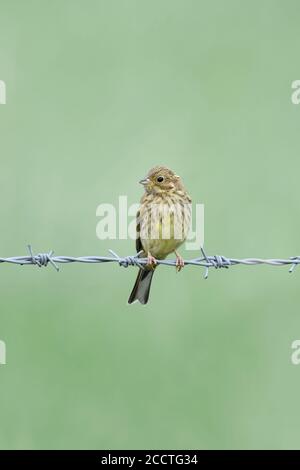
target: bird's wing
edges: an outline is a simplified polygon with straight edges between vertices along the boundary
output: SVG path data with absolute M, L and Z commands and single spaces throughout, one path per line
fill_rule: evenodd
M 136 218 L 136 249 L 137 253 L 144 249 L 143 248 L 140 236 L 140 209 L 137 213 Z

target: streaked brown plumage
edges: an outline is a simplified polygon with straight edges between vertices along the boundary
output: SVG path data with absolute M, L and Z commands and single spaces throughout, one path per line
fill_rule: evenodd
M 137 216 L 137 231 L 136 248 L 137 252 L 143 251 L 139 257 L 148 257 L 148 263 L 144 270 L 140 269 L 133 289 L 129 298 L 128 303 L 132 303 L 137 300 L 145 305 L 148 301 L 151 283 L 156 265 L 156 259 L 163 259 L 174 251 L 176 255 L 176 268 L 179 272 L 184 264 L 182 259 L 176 250 L 184 241 L 187 235 L 189 229 L 191 217 L 191 200 L 182 183 L 180 177 L 171 170 L 164 166 L 158 166 L 151 169 L 146 177 L 139 182 L 145 186 L 145 193 L 142 198 L 140 207 Z

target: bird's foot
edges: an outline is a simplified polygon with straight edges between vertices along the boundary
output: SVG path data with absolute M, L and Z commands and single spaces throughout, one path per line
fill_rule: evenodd
M 148 252 L 147 261 L 147 266 L 148 266 L 153 269 L 154 269 L 157 264 L 157 262 L 156 258 L 152 256 L 150 252 Z
M 182 268 L 183 268 L 185 264 L 184 265 L 184 260 L 175 250 L 176 260 L 176 272 L 180 272 Z

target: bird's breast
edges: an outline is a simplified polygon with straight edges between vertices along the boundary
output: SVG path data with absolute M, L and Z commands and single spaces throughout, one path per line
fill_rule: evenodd
M 154 257 L 163 258 L 180 246 L 186 238 L 190 226 L 191 214 L 191 208 L 184 198 L 173 195 L 172 196 L 148 198 L 142 205 L 140 211 L 140 236 L 143 247 L 146 252 L 150 252 Z

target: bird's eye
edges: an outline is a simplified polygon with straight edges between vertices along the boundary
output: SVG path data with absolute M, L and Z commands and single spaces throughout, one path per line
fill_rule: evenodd
M 164 177 L 163 176 L 159 176 L 158 178 L 157 176 L 157 182 L 161 183 L 162 182 L 164 181 Z

